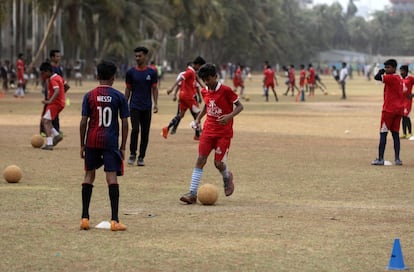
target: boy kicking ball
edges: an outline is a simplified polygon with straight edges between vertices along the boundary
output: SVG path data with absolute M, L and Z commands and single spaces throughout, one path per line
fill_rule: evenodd
M 194 127 L 198 128 L 203 117 L 207 115 L 203 128 L 199 144 L 198 155 L 195 166 L 193 170 L 189 192 L 181 196 L 180 201 L 189 204 L 195 204 L 197 201 L 197 195 L 198 187 L 202 177 L 203 172 L 203 168 L 211 151 L 215 149 L 214 158 L 214 165 L 221 174 L 223 178 L 225 195 L 230 196 L 234 190 L 233 175 L 228 169 L 225 163 L 233 134 L 233 118 L 243 110 L 243 106 L 240 101 L 236 93 L 229 87 L 218 82 L 217 77 L 217 71 L 215 65 L 206 63 L 198 70 L 198 75 L 207 86 L 202 89 L 201 93 L 204 100 L 204 107 L 194 122 Z

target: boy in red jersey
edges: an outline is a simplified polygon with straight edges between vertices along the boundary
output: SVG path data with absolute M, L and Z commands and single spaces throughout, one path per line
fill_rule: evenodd
M 309 96 L 314 96 L 315 94 L 316 76 L 315 69 L 314 69 L 312 64 L 310 64 L 308 65 L 308 69 L 309 75 L 307 81 L 309 89 Z
M 225 195 L 230 196 L 234 190 L 233 175 L 228 169 L 225 163 L 233 134 L 233 118 L 243 110 L 243 106 L 240 101 L 236 93 L 229 87 L 218 82 L 216 67 L 212 64 L 205 64 L 200 69 L 198 73 L 199 77 L 203 80 L 206 85 L 202 90 L 202 94 L 205 104 L 203 109 L 194 122 L 194 126 L 198 127 L 202 118 L 207 115 L 203 128 L 203 132 L 200 139 L 198 151 L 198 157 L 192 173 L 192 177 L 189 192 L 181 196 L 180 201 L 190 204 L 196 203 L 197 199 L 197 190 L 203 174 L 203 168 L 211 151 L 215 149 L 214 165 L 220 172 L 223 178 Z
M 123 175 L 123 161 L 125 157 L 125 150 L 128 132 L 128 121 L 129 113 L 127 100 L 124 94 L 112 87 L 114 81 L 117 68 L 112 62 L 103 61 L 97 65 L 97 77 L 99 81 L 99 86 L 84 95 L 82 106 L 82 116 L 80 124 L 80 154 L 85 166 L 85 176 L 82 185 L 82 213 L 80 229 L 85 230 L 89 229 L 89 206 L 91 198 L 96 169 L 104 165 L 104 170 L 106 174 L 106 178 L 111 206 L 111 231 L 122 231 L 126 230 L 126 226 L 119 222 L 118 216 L 119 198 L 119 186 L 117 180 L 117 176 Z M 121 120 L 121 144 L 118 149 L 119 133 L 119 117 Z
M 305 96 L 306 78 L 306 74 L 305 67 L 302 63 L 300 66 L 300 76 L 299 80 L 300 90 L 296 96 L 296 97 L 295 101 L 298 102 L 299 100 L 299 95 L 300 97 L 300 101 L 305 101 Z
M 290 89 L 292 92 L 292 96 L 294 96 L 294 92 L 295 88 L 299 93 L 299 90 L 297 86 L 296 87 L 295 78 L 295 69 L 293 63 L 288 70 L 288 87 L 285 93 L 284 94 L 286 97 L 288 94 Z
M 278 85 L 277 79 L 274 71 L 270 65 L 268 63 L 264 71 L 264 77 L 263 81 L 264 85 L 264 90 L 266 101 L 267 103 L 269 100 L 269 88 L 272 88 L 273 93 L 275 97 L 275 100 L 278 101 L 278 97 L 276 92 L 275 89 L 275 84 Z
M 166 139 L 168 136 L 169 130 L 173 127 L 177 127 L 179 122 L 184 116 L 187 109 L 189 109 L 197 114 L 200 112 L 199 105 L 197 101 L 194 97 L 194 87 L 197 75 L 196 76 L 196 71 L 206 62 L 202 57 L 198 56 L 193 62 L 192 65 L 188 66 L 185 72 L 179 77 L 171 88 L 167 90 L 167 94 L 171 93 L 177 85 L 181 84 L 180 88 L 179 97 L 179 112 L 170 122 L 167 126 L 162 128 L 162 136 Z M 197 134 L 193 139 L 198 140 Z
M 244 98 L 244 91 L 245 85 L 244 87 L 243 72 L 244 66 L 240 65 L 238 65 L 234 74 L 233 79 L 234 92 L 238 92 L 237 91 L 240 86 L 240 97 L 243 98 Z
M 53 72 L 53 68 L 51 64 L 47 62 L 41 63 L 40 69 L 42 80 L 48 79 L 48 99 L 45 99 L 41 102 L 46 105 L 44 111 L 42 118 L 42 123 L 46 133 L 47 137 L 47 143 L 41 148 L 44 150 L 53 150 L 53 146 L 62 140 L 62 138 L 57 130 L 53 127 L 52 120 L 54 120 L 65 107 L 65 94 L 64 81 L 62 77 L 57 74 Z
M 401 76 L 396 73 L 397 61 L 393 59 L 389 59 L 384 64 L 384 69 L 381 69 L 375 76 L 375 80 L 382 81 L 384 84 L 384 99 L 380 127 L 380 137 L 378 151 L 378 158 L 371 162 L 372 165 L 384 165 L 384 155 L 388 131 L 391 131 L 394 143 L 395 161 L 395 165 L 402 165 L 402 161 L 400 159 L 400 147 L 399 130 L 404 108 L 403 105 L 404 101 L 403 90 L 403 82 Z
M 403 65 L 401 66 L 400 67 L 400 74 L 403 80 L 404 103 L 404 111 L 402 119 L 402 124 L 403 134 L 401 138 L 404 138 L 409 139 L 412 135 L 412 126 L 410 116 L 411 111 L 412 107 L 412 88 L 414 84 L 414 77 L 408 75 L 408 67 L 407 65 Z
M 23 55 L 24 54 L 20 53 L 18 54 L 18 58 L 16 62 L 16 70 L 17 84 L 17 88 L 15 92 L 14 97 L 19 97 L 23 98 L 24 97 L 25 89 L 25 81 L 24 77 L 25 69 L 25 65 L 23 59 Z

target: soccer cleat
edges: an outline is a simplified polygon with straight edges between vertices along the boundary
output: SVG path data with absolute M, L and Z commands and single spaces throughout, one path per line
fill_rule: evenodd
M 90 227 L 89 223 L 89 219 L 87 218 L 83 218 L 81 219 L 80 230 L 88 230 Z
M 170 133 L 172 135 L 176 134 L 176 129 L 177 128 L 173 127 Z
M 371 162 L 371 165 L 380 165 L 378 166 L 384 165 L 384 159 L 377 159 L 379 158 L 375 159 L 375 160 Z
M 406 134 L 402 134 L 400 137 L 400 139 L 404 139 L 408 137 L 407 136 Z
M 400 166 L 404 165 L 403 164 L 401 160 L 400 159 L 396 159 L 395 161 L 395 165 Z
M 144 159 L 142 158 L 138 158 L 137 165 L 140 166 L 145 166 Z
M 53 146 L 56 146 L 59 142 L 63 140 L 63 137 L 60 135 L 56 135 L 58 136 L 54 136 L 53 139 Z
M 128 228 L 123 224 L 114 220 L 112 220 L 111 223 L 111 231 L 124 231 Z
M 410 133 L 408 133 L 405 138 L 408 139 L 410 139 L 412 136 L 412 134 Z
M 184 202 L 188 204 L 195 204 L 197 201 L 197 196 L 193 194 L 190 192 L 189 192 L 185 194 L 180 197 L 180 201 Z
M 166 139 L 167 139 L 169 130 L 168 127 L 163 127 L 162 130 L 162 134 L 161 135 Z
M 233 175 L 230 171 L 229 173 L 229 177 L 227 178 L 223 178 L 224 186 L 224 191 L 226 196 L 228 196 L 232 195 L 234 191 Z
M 45 145 L 40 149 L 44 150 L 48 150 L 52 151 L 53 149 L 53 145 Z
M 130 156 L 127 163 L 130 165 L 133 165 L 135 161 L 136 157 L 136 155 L 130 155 Z

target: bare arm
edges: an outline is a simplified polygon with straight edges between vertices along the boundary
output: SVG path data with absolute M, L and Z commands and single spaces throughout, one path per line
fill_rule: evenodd
M 128 103 L 131 93 L 130 89 L 127 87 L 125 89 L 125 96 Z
M 129 127 L 128 122 L 128 118 L 122 118 L 121 120 L 122 124 L 121 137 L 121 142 L 120 149 L 122 157 L 123 160 L 125 157 L 125 150 L 128 133 Z
M 155 84 L 155 86 L 153 86 L 151 90 L 152 94 L 153 102 L 154 106 L 153 108 L 153 112 L 156 113 L 158 112 L 158 88 Z
M 41 101 L 44 103 L 42 104 L 51 104 L 58 96 L 60 92 L 60 88 L 58 87 L 57 87 L 52 88 L 54 89 L 54 94 L 49 99 Z
M 237 101 L 237 102 L 233 104 L 236 106 L 231 113 L 224 115 L 220 116 L 217 120 L 219 123 L 223 125 L 228 123 L 228 122 L 242 111 L 244 107 L 240 101 Z
M 86 116 L 82 116 L 80 123 L 80 154 L 81 158 L 84 158 L 85 140 L 86 142 L 85 136 L 86 138 L 87 123 L 88 117 Z

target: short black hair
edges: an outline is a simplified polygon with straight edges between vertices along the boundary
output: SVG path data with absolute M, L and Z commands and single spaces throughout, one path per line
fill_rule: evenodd
M 115 75 L 117 70 L 117 66 L 112 62 L 110 61 L 102 60 L 97 66 L 97 71 L 98 79 L 101 80 L 109 80 Z
M 193 64 L 203 65 L 207 62 L 200 56 L 197 56 L 193 61 Z
M 198 71 L 198 75 L 201 79 L 205 79 L 211 76 L 213 77 L 217 75 L 217 70 L 215 65 L 213 64 L 207 63 L 203 65 L 202 65 Z
M 388 59 L 388 60 L 384 62 L 384 66 L 390 66 L 394 68 L 396 68 L 398 64 L 397 65 L 397 61 L 394 59 Z
M 134 49 L 135 54 L 136 53 L 139 52 L 143 52 L 146 56 L 148 54 L 149 50 L 149 49 L 143 46 L 140 46 Z
M 403 70 L 407 72 L 409 71 L 408 65 L 401 65 L 400 68 L 400 70 Z
M 57 53 L 60 53 L 60 50 L 56 49 L 52 49 L 51 51 L 50 49 L 49 56 L 50 57 L 55 57 L 56 52 Z
M 53 68 L 51 64 L 48 62 L 44 62 L 40 65 L 39 69 L 41 72 L 45 72 L 50 71 L 48 72 L 53 72 Z

